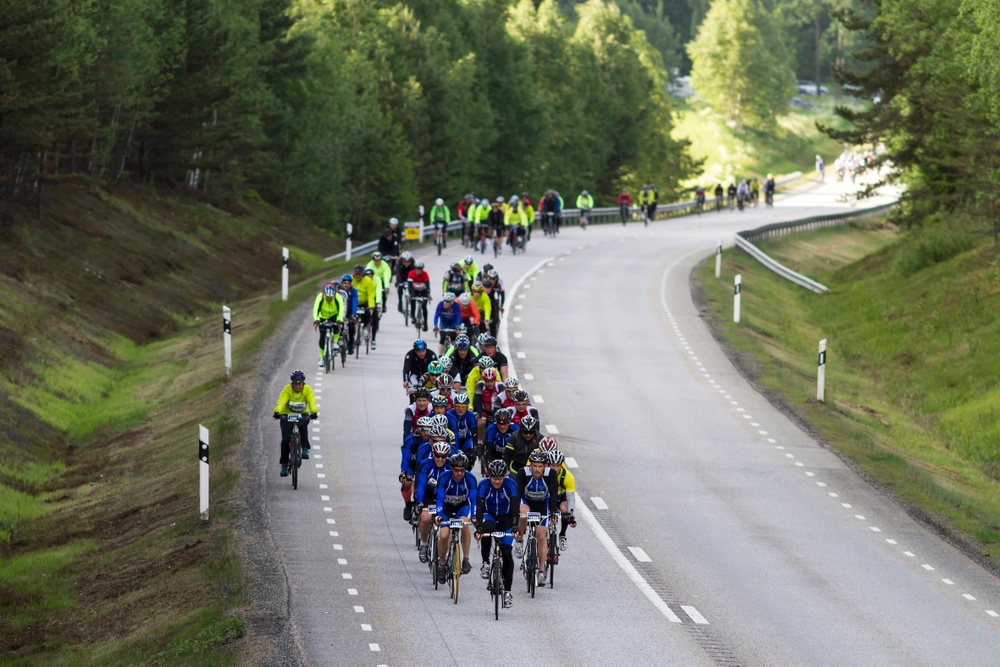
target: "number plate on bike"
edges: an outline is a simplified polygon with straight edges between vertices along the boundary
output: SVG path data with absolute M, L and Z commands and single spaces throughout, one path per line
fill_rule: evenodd
M 296 414 L 288 414 L 286 418 L 286 421 L 290 423 L 294 423 L 298 422 L 301 416 L 302 415 Z
M 452 529 L 459 529 L 463 528 L 464 524 L 463 519 L 451 519 L 448 526 Z
M 540 513 L 536 512 L 528 512 L 527 515 L 527 522 L 532 523 L 540 523 L 541 519 Z

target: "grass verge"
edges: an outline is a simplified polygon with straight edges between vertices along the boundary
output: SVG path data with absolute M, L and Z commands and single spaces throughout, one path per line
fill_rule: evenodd
M 695 292 L 714 331 L 743 372 L 765 392 L 784 405 L 842 457 L 904 503 L 913 512 L 997 572 L 1000 567 L 1000 394 L 995 379 L 1000 373 L 1000 324 L 995 305 L 1000 287 L 996 248 L 991 244 L 974 244 L 925 262 L 915 272 L 907 259 L 925 237 L 901 237 L 882 221 L 867 221 L 830 229 L 795 234 L 762 244 L 762 249 L 777 260 L 829 286 L 830 293 L 818 295 L 786 282 L 735 248 L 724 252 L 722 279 L 714 278 L 714 259 L 701 264 L 694 273 Z M 816 361 L 819 339 L 828 339 L 825 403 L 816 401 Z M 741 325 L 732 324 L 732 285 L 735 274 L 743 274 Z

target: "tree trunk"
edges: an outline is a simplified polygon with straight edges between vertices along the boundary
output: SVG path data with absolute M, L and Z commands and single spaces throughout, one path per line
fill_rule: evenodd
M 821 14 L 821 6 L 817 3 L 814 15 L 815 37 L 815 71 L 816 93 L 818 99 L 821 94 L 820 88 L 821 80 L 821 64 L 820 60 L 821 44 L 820 18 Z

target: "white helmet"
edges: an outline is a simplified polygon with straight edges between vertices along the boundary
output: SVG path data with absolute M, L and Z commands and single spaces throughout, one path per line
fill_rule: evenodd
M 471 299 L 468 293 L 462 293 L 458 299 L 461 305 L 465 306 L 469 305 Z
M 442 198 L 437 198 L 435 201 L 435 205 L 438 206 L 443 206 L 444 204 L 444 202 Z
M 394 226 L 399 224 L 398 218 L 394 217 L 393 217 L 389 219 L 389 224 Z
M 497 196 L 496 201 L 498 203 L 503 203 L 504 201 L 504 200 L 503 196 Z

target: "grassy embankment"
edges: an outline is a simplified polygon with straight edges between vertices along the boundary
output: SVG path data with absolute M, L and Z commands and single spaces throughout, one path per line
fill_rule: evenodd
M 700 185 L 708 191 L 714 189 L 716 183 L 722 183 L 724 187 L 735 179 L 751 176 L 761 178 L 770 172 L 776 175 L 801 171 L 807 175 L 814 170 L 815 154 L 823 155 L 829 166 L 841 152 L 842 146 L 817 130 L 816 120 L 839 128 L 842 121 L 832 113 L 835 105 L 852 103 L 851 97 L 838 101 L 828 96 L 821 97 L 801 96 L 805 100 L 817 106 L 819 110 L 802 110 L 789 108 L 788 113 L 778 118 L 774 130 L 766 132 L 732 129 L 705 104 L 697 100 L 677 100 L 680 107 L 673 136 L 690 140 L 692 157 L 704 160 L 703 174 L 686 184 L 690 189 Z
M 0 664 L 30 665 L 226 664 L 234 661 L 226 646 L 245 632 L 238 610 L 246 597 L 233 542 L 234 515 L 227 502 L 239 476 L 234 459 L 253 358 L 284 315 L 315 291 L 318 276 L 340 268 L 324 265 L 320 257 L 340 250 L 340 242 L 259 202 L 222 202 L 223 208 L 127 188 L 112 192 L 80 179 L 45 185 L 44 221 L 38 222 L 16 207 L 0 229 L 0 507 Z M 204 523 L 198 517 L 197 424 L 211 428 L 213 519 Z M 231 381 L 224 378 L 220 319 L 223 303 L 233 308 L 234 373 Z M 287 304 L 280 301 L 280 246 L 291 247 L 293 287 Z
M 979 242 L 957 230 L 901 236 L 879 222 L 790 235 L 760 245 L 773 258 L 831 288 L 830 292 L 819 296 L 783 280 L 741 252 L 729 249 L 724 255 L 722 280 L 714 279 L 714 259 L 700 266 L 696 275 L 718 334 L 745 360 L 755 382 L 779 396 L 816 431 L 822 440 L 938 529 L 995 569 L 1000 565 L 1000 387 L 1000 342 L 998 249 L 990 242 Z M 829 339 L 825 404 L 815 400 L 818 340 Z M 735 273 L 743 276 L 741 325 L 732 324 L 732 283 Z

